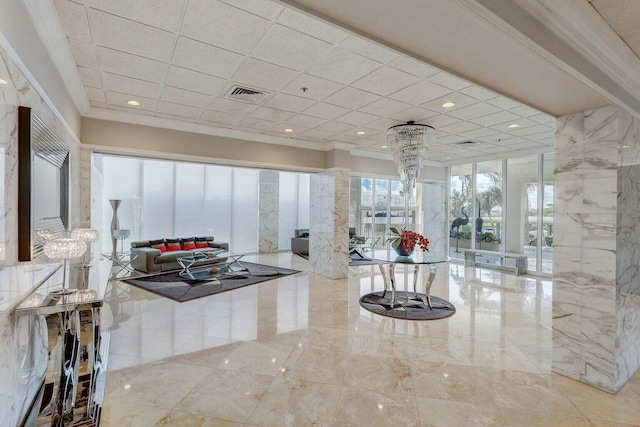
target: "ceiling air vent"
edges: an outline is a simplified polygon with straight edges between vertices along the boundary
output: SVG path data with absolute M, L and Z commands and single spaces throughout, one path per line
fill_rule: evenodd
M 248 103 L 254 104 L 258 104 L 270 93 L 254 89 L 234 85 L 229 91 L 225 97 L 231 99 Z

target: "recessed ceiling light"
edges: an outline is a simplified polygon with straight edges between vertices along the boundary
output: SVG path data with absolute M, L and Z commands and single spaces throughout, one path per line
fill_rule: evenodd
M 1 85 L 7 84 L 7 81 L 3 79 L 0 79 L 0 84 L 3 84 Z
M 133 100 L 128 100 L 127 103 L 128 105 L 135 106 L 139 106 L 141 105 L 140 102 Z
M 365 135 L 365 132 L 363 131 L 357 131 L 356 134 L 359 135 Z
M 511 124 L 506 127 L 510 128 L 516 128 L 520 126 L 519 124 L 513 123 L 515 124 Z
M 381 145 L 380 148 L 384 149 L 388 148 L 388 145 Z
M 283 130 L 288 133 L 292 133 L 293 131 L 294 130 L 290 128 L 287 128 Z
M 454 102 L 447 102 L 441 105 L 443 106 L 441 107 L 446 108 L 450 108 L 456 105 Z

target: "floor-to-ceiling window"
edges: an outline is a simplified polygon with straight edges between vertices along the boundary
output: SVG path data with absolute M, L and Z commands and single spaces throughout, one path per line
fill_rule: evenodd
M 466 165 L 457 165 L 451 167 L 449 203 L 449 228 L 450 256 L 453 258 L 463 258 L 463 251 L 467 248 L 471 248 L 472 230 L 472 225 L 469 218 L 473 216 L 474 208 L 472 205 L 472 191 L 473 185 L 472 164 Z
M 406 226 L 415 231 L 422 232 L 422 200 L 418 195 L 422 194 L 421 183 L 417 183 L 407 202 L 406 200 L 401 181 L 383 178 L 363 177 L 353 176 L 350 181 L 350 226 L 356 228 L 356 233 L 367 238 L 367 243 L 372 246 L 381 246 L 389 236 L 389 227 L 395 227 L 400 229 Z M 408 222 L 404 213 L 408 212 Z M 408 202 L 408 210 L 404 204 Z
M 464 249 L 472 248 L 490 251 L 503 251 L 515 253 L 523 253 L 528 257 L 528 270 L 546 273 L 552 273 L 553 245 L 553 180 L 554 158 L 553 154 L 526 156 L 525 157 L 452 166 L 450 170 L 449 216 L 450 226 L 449 255 L 454 258 L 463 258 Z
M 101 200 L 104 207 L 101 227 L 104 235 L 109 235 L 112 216 L 109 199 L 122 200 L 118 210 L 119 226 L 131 230 L 131 238 L 123 244 L 126 248 L 131 240 L 182 237 L 205 235 L 214 236 L 215 240 L 229 242 L 231 251 L 242 253 L 252 253 L 258 250 L 258 223 L 260 171 L 256 169 L 171 161 L 96 154 L 93 159 L 96 170 L 102 172 Z M 279 172 L 279 249 L 288 251 L 295 228 L 309 228 L 309 174 L 290 172 Z M 111 239 L 103 239 L 103 252 L 110 251 Z

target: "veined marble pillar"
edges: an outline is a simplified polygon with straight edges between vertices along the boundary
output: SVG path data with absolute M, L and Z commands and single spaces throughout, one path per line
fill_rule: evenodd
M 259 240 L 258 249 L 259 253 L 270 253 L 278 251 L 279 208 L 279 175 L 278 171 L 261 170 L 259 177 L 259 211 L 258 228 Z
M 557 122 L 555 164 L 553 318 L 553 371 L 611 392 L 618 391 L 640 366 L 640 192 L 640 121 L 619 108 L 610 106 L 560 117 Z
M 429 251 L 434 254 L 439 254 L 446 255 L 446 241 L 448 234 L 446 226 L 445 203 L 445 184 L 441 182 L 433 182 L 431 183 L 422 183 L 423 193 L 423 200 L 422 200 L 424 216 L 423 217 L 423 227 L 422 234 L 430 240 Z
M 349 189 L 349 171 L 345 169 L 333 168 L 325 172 L 311 175 L 310 189 L 311 195 L 310 201 L 309 256 L 312 271 L 316 273 L 332 279 L 347 278 L 349 261 L 348 248 Z

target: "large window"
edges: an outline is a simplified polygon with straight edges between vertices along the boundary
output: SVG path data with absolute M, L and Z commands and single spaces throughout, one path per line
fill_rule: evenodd
M 450 243 L 450 256 L 454 258 L 463 258 L 464 248 L 472 248 L 490 251 L 503 251 L 517 253 L 523 253 L 528 257 L 528 270 L 546 273 L 552 273 L 553 246 L 553 180 L 554 158 L 552 154 L 452 166 L 450 172 Z
M 104 155 L 96 155 L 96 169 L 102 171 L 102 206 L 104 206 L 101 226 L 103 235 L 109 236 L 112 214 L 109 202 L 110 198 L 122 200 L 118 213 L 120 227 L 131 230 L 131 240 L 213 235 L 216 240 L 229 242 L 231 251 L 242 253 L 258 252 L 258 234 L 259 190 L 260 171 L 255 169 Z M 290 249 L 290 240 L 296 228 L 309 228 L 309 174 L 279 172 L 279 241 L 281 250 Z M 111 251 L 111 240 L 103 239 L 103 252 Z
M 405 212 L 408 212 L 408 228 L 422 232 L 422 225 L 421 221 L 422 215 L 421 197 L 416 196 L 422 194 L 422 185 L 418 183 L 409 198 L 407 210 L 405 204 L 405 197 L 401 181 L 383 178 L 363 177 L 351 177 L 350 184 L 350 192 L 351 196 L 350 205 L 350 227 L 356 227 L 357 234 L 367 238 L 367 243 L 373 246 L 382 246 L 389 235 L 389 227 L 403 228 L 407 220 Z

